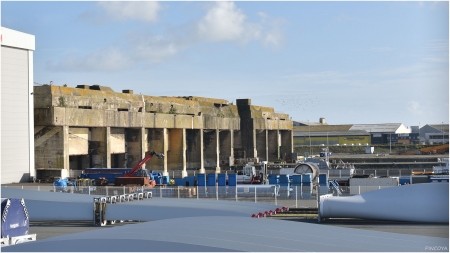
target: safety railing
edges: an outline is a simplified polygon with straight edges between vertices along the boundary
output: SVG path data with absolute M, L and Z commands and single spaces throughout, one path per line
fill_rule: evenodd
M 320 185 L 310 186 L 292 186 L 268 185 L 238 185 L 237 187 L 225 186 L 194 186 L 190 187 L 178 186 L 148 188 L 139 186 L 68 186 L 64 187 L 56 186 L 6 186 L 30 190 L 53 192 L 61 192 L 69 194 L 86 194 L 100 196 L 116 196 L 120 195 L 141 193 L 146 194 L 151 194 L 152 198 L 170 198 L 179 199 L 183 198 L 236 201 L 260 203 L 279 205 L 289 207 L 295 207 L 316 208 L 318 196 L 333 193 L 333 188 L 329 186 Z M 391 186 L 339 186 L 343 196 L 348 196 L 360 194 L 370 191 L 386 188 Z
M 159 187 L 149 188 L 138 186 L 67 186 L 63 187 L 59 186 L 6 186 L 30 190 L 53 192 L 61 192 L 69 194 L 86 194 L 100 196 L 113 196 L 137 193 L 151 193 L 152 198 L 183 198 L 198 199 L 221 200 L 261 203 L 279 205 L 293 207 L 317 207 L 317 188 L 309 186 L 294 186 L 264 185 L 240 185 L 235 187 L 227 186 L 197 186 L 187 187 L 181 186 Z M 325 192 L 328 193 L 328 188 Z

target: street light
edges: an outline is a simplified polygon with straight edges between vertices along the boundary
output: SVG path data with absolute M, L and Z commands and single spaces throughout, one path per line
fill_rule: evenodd
M 310 149 L 310 156 L 312 152 L 311 149 L 311 140 L 310 131 L 310 127 L 309 120 L 308 120 L 309 134 Z
M 388 154 L 391 154 L 391 132 L 390 134 L 390 138 L 389 136 L 390 140 L 390 153 Z
M 444 124 L 442 121 L 442 144 L 444 144 Z

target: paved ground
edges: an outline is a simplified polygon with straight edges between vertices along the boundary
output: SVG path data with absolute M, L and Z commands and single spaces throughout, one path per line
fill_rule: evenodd
M 351 228 L 385 232 L 404 234 L 427 236 L 443 238 L 449 238 L 449 224 L 425 224 L 417 223 L 397 222 L 375 221 L 371 221 L 352 219 L 335 219 L 326 221 L 319 224 L 325 226 L 335 226 Z M 77 233 L 87 231 L 101 229 L 107 229 L 116 226 L 121 226 L 135 223 L 137 222 L 131 222 L 117 223 L 113 225 L 107 225 L 103 227 L 97 227 L 93 225 L 91 221 L 81 221 L 77 222 L 73 221 L 47 221 L 43 222 L 30 222 L 30 234 L 37 234 L 37 240 L 68 234 Z M 317 219 L 293 218 L 270 218 L 273 219 L 279 219 L 290 220 L 293 222 L 300 222 L 317 223 Z
M 327 226 L 336 226 L 349 228 L 369 230 L 385 232 L 404 234 L 427 236 L 437 237 L 444 238 L 449 238 L 449 224 L 437 224 L 406 222 L 384 221 L 372 221 L 356 219 L 333 219 L 327 220 L 321 223 L 318 223 L 316 218 L 276 218 L 279 219 L 289 220 L 297 222 L 303 222 L 314 223 Z

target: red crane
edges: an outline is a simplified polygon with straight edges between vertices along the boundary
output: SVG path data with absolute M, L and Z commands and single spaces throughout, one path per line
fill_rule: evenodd
M 152 151 L 148 153 L 136 166 L 132 168 L 132 170 L 125 174 L 124 177 L 132 177 L 136 176 L 135 173 L 140 169 L 141 169 L 144 164 L 154 156 L 156 156 L 160 159 L 164 158 L 164 154 L 158 153 L 154 152 L 156 151 Z

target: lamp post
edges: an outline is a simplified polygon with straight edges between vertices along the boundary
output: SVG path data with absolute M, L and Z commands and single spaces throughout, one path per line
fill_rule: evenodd
M 420 121 L 419 123 L 419 144 L 421 144 L 421 140 L 420 131 Z
M 388 154 L 391 154 L 391 132 L 390 135 L 390 153 Z
M 442 144 L 444 144 L 444 124 L 442 121 Z
M 310 127 L 309 120 L 308 120 L 309 134 L 310 149 L 310 156 L 312 152 L 311 147 L 311 140 L 310 131 Z

